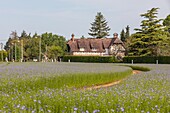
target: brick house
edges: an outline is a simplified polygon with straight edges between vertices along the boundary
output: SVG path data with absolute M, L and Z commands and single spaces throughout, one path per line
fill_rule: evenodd
M 119 57 L 121 58 L 125 56 L 125 47 L 123 42 L 118 38 L 118 34 L 116 33 L 114 33 L 113 38 L 86 38 L 78 39 L 74 37 L 74 34 L 72 34 L 72 38 L 67 42 L 68 52 L 71 54 L 69 55 L 86 56 L 114 56 Z

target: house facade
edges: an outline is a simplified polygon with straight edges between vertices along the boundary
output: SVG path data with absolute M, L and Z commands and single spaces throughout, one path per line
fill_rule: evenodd
M 81 56 L 112 56 L 121 57 L 121 58 L 125 56 L 125 47 L 123 42 L 118 38 L 118 34 L 116 33 L 113 34 L 115 35 L 111 38 L 86 38 L 78 39 L 74 37 L 74 34 L 72 34 L 72 38 L 67 42 L 68 52 L 69 50 L 70 55 Z

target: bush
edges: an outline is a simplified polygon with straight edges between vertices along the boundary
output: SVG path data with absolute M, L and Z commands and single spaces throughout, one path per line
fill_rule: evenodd
M 111 63 L 116 62 L 116 60 L 114 56 L 64 56 L 63 59 L 64 62 L 68 62 L 70 60 L 72 62 L 81 62 L 96 63 Z
M 4 62 L 5 60 L 5 59 L 7 56 L 7 52 L 5 51 L 0 51 L 0 61 L 2 61 L 2 58 Z
M 158 57 L 154 56 L 155 57 L 148 56 L 144 56 L 138 57 L 132 56 L 134 57 L 124 57 L 123 60 L 124 63 L 131 63 L 133 59 L 134 64 L 135 63 L 150 63 L 155 64 L 158 59 L 158 63 L 163 64 L 170 64 L 170 56 L 156 56 Z

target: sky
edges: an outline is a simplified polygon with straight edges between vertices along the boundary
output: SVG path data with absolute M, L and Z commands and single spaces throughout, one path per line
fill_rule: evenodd
M 10 35 L 11 31 L 17 31 L 19 36 L 24 29 L 28 33 L 34 34 L 35 32 L 41 34 L 47 32 L 51 32 L 58 35 L 64 36 L 67 40 L 70 39 L 72 33 L 74 33 L 76 38 L 81 36 L 90 37 L 88 34 L 91 25 L 90 23 L 94 22 L 95 17 L 97 12 L 101 12 L 104 16 L 110 28 L 111 28 L 110 33 L 111 38 L 114 32 L 120 34 L 122 29 L 129 25 L 131 33 L 134 33 L 134 28 L 140 28 L 140 23 L 142 19 L 139 15 L 144 13 L 148 10 L 154 7 L 160 7 L 158 18 L 166 18 L 166 16 L 170 14 L 170 0 L 0 0 L 0 42 L 5 43 L 8 39 Z

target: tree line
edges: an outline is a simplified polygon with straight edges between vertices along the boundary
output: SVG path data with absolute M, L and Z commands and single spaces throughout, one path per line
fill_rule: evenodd
M 55 34 L 49 33 L 44 33 L 40 35 L 39 36 L 36 32 L 32 37 L 30 33 L 28 35 L 24 30 L 19 37 L 16 31 L 12 31 L 8 40 L 4 48 L 6 50 L 8 59 L 11 61 L 20 61 L 18 60 L 27 61 L 32 61 L 33 59 L 36 61 L 48 61 L 49 59 L 53 59 L 53 61 L 57 60 L 58 58 L 59 57 L 64 55 L 66 50 L 66 41 L 64 37 L 63 36 L 59 36 Z
M 131 56 L 169 56 L 170 54 L 170 15 L 169 15 L 164 19 L 158 19 L 158 16 L 157 18 L 159 8 L 152 8 L 145 13 L 140 15 L 140 16 L 144 18 L 141 22 L 140 28 L 135 28 L 135 33 L 130 35 L 130 28 L 128 25 L 125 29 L 125 31 L 123 28 L 120 34 L 120 39 L 124 42 L 126 50 L 126 55 Z M 90 30 L 89 35 L 95 38 L 104 38 L 107 36 L 109 36 L 109 32 L 110 28 L 108 25 L 108 23 L 100 11 L 99 13 L 98 12 L 93 23 L 91 23 L 91 28 L 88 30 Z
M 126 49 L 126 55 L 129 56 L 170 56 L 170 14 L 164 19 L 160 19 L 157 17 L 159 8 L 153 8 L 147 11 L 147 12 L 140 15 L 143 19 L 140 24 L 140 28 L 135 28 L 135 33 L 131 34 L 130 33 L 130 28 L 128 24 L 125 29 L 123 28 L 120 34 L 120 38 L 124 43 L 124 45 Z M 24 31 L 18 36 L 17 32 L 13 31 L 10 35 L 9 39 L 6 43 L 5 47 L 6 53 L 5 51 L 1 52 L 1 56 L 0 54 L 1 60 L 3 55 L 9 59 L 7 60 L 14 61 L 20 61 L 18 60 L 27 61 L 37 59 L 38 61 L 52 59 L 56 60 L 58 57 L 62 56 L 67 53 L 66 39 L 62 36 L 59 36 L 55 34 L 49 33 L 44 33 L 40 35 L 39 36 L 36 32 L 34 35 L 29 34 Z M 94 22 L 91 23 L 91 27 L 89 30 L 89 35 L 95 38 L 104 38 L 110 35 L 109 32 L 111 29 L 108 25 L 108 23 L 105 18 L 101 12 L 98 12 L 96 16 L 95 17 Z M 81 38 L 85 38 L 84 36 Z

